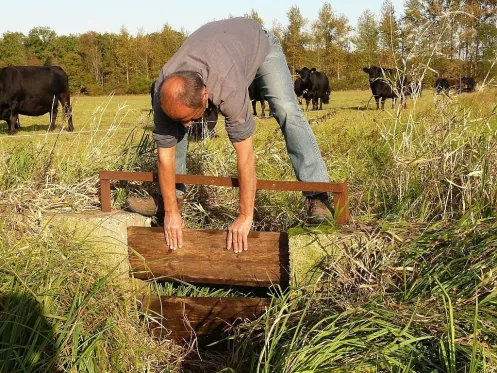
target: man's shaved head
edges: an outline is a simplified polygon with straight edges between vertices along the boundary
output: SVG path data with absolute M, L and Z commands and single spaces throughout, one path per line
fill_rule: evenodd
M 196 72 L 190 71 L 179 71 L 167 76 L 161 84 L 159 88 L 159 99 L 161 108 L 168 117 L 176 121 L 182 122 L 184 126 L 189 126 L 192 121 L 201 118 L 204 111 L 207 106 L 208 100 L 208 94 L 201 78 Z
M 167 111 L 173 105 L 183 105 L 192 108 L 198 108 L 202 106 L 202 94 L 204 89 L 204 85 L 200 75 L 193 71 L 178 71 L 167 76 L 162 83 L 159 90 L 161 107 Z

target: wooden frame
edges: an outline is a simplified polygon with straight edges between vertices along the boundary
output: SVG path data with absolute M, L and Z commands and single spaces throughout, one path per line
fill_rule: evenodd
M 348 189 L 347 182 L 341 183 L 313 182 L 288 181 L 257 180 L 256 190 L 262 190 L 293 191 L 301 191 L 324 192 L 333 193 L 333 202 L 335 213 L 339 216 L 336 220 L 337 224 L 346 224 L 349 220 Z M 111 212 L 110 187 L 110 180 L 140 181 L 147 182 L 151 182 L 157 179 L 157 173 L 147 172 L 100 171 L 100 193 L 101 211 L 106 212 Z M 176 175 L 176 183 L 180 183 L 196 185 L 206 185 L 230 187 L 239 187 L 239 182 L 237 178 L 221 177 L 197 175 Z

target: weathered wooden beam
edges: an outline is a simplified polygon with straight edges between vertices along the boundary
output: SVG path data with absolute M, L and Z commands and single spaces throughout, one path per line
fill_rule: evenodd
M 161 279 L 169 281 L 176 280 L 197 283 L 268 287 L 273 284 L 287 284 L 289 280 L 288 267 L 289 256 L 288 237 L 287 233 L 271 232 L 250 232 L 248 236 L 248 251 L 236 254 L 232 251 L 226 250 L 226 242 L 227 232 L 218 230 L 183 230 L 183 247 L 174 251 L 169 250 L 165 244 L 163 228 L 133 227 L 128 227 L 128 244 L 130 251 L 130 262 L 134 277 L 141 279 Z
M 149 319 L 149 330 L 154 337 L 172 339 L 178 342 L 195 340 L 195 337 L 220 335 L 224 329 L 228 328 L 239 320 L 254 319 L 264 313 L 266 308 L 270 303 L 270 299 L 262 298 L 198 297 L 182 297 L 150 296 L 144 298 L 141 307 L 141 311 L 147 314 Z
M 312 182 L 296 181 L 257 180 L 256 189 L 284 191 L 298 191 L 323 192 L 342 193 L 347 187 L 347 183 Z M 237 178 L 199 175 L 187 175 L 177 174 L 175 177 L 175 182 L 196 185 L 205 185 L 231 187 L 239 187 L 239 182 Z M 107 180 L 143 181 L 153 181 L 157 179 L 157 173 L 147 172 L 104 171 L 100 171 L 100 180 Z
M 257 190 L 324 192 L 333 193 L 333 200 L 335 211 L 337 215 L 336 222 L 339 224 L 346 224 L 349 219 L 348 188 L 347 182 L 339 183 L 317 182 L 289 181 L 257 180 L 256 187 Z M 157 172 L 138 172 L 116 171 L 100 171 L 101 195 L 101 208 L 103 212 L 110 212 L 110 180 L 140 181 L 149 182 L 157 180 Z M 175 176 L 175 182 L 188 184 L 233 187 L 239 187 L 239 182 L 237 178 L 198 175 L 178 175 Z
M 101 211 L 106 212 L 111 212 L 110 188 L 110 182 L 109 180 L 101 179 L 100 184 L 100 193 L 101 207 Z

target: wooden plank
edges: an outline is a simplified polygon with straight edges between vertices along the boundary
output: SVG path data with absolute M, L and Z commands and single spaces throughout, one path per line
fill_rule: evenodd
M 347 183 L 310 182 L 298 181 L 284 181 L 262 180 L 257 180 L 257 184 L 256 188 L 260 190 L 295 191 L 324 192 L 341 193 L 347 189 Z M 176 174 L 176 183 L 182 183 L 196 185 L 205 185 L 231 187 L 239 187 L 239 183 L 237 178 L 196 175 L 184 175 Z M 132 172 L 110 171 L 100 171 L 100 178 L 108 180 L 143 181 L 152 181 L 156 180 L 156 173 L 148 172 Z
M 130 251 L 130 262 L 134 277 L 141 279 L 161 279 L 169 281 L 185 281 L 195 283 L 236 285 L 266 287 L 272 284 L 287 284 L 289 280 L 288 269 L 289 256 L 288 237 L 287 233 L 271 232 L 250 232 L 248 238 L 248 251 L 236 254 L 231 251 L 226 250 L 226 240 L 227 232 L 218 230 L 183 230 L 183 247 L 175 251 L 168 250 L 165 243 L 163 229 L 159 227 L 155 228 L 141 227 L 128 227 L 128 244 Z
M 264 313 L 266 308 L 270 303 L 269 299 L 263 298 L 199 297 L 183 297 L 151 296 L 144 299 L 141 311 L 149 316 L 149 330 L 154 337 L 172 339 L 180 343 L 183 339 L 188 342 L 197 337 L 219 335 L 227 328 L 238 321 L 249 319 L 254 319 Z
M 111 198 L 110 189 L 110 181 L 108 180 L 100 180 L 100 191 L 101 207 L 101 211 L 106 212 L 111 212 L 111 203 L 110 196 Z
M 349 220 L 348 187 L 347 182 L 341 183 L 309 182 L 293 181 L 257 180 L 256 189 L 260 190 L 293 191 L 324 192 L 333 193 L 335 211 L 338 215 L 336 222 L 339 224 L 346 224 Z M 100 171 L 101 199 L 101 209 L 105 212 L 110 212 L 110 180 L 138 181 L 149 182 L 157 180 L 157 173 L 147 172 L 102 171 Z M 233 187 L 239 187 L 239 182 L 237 178 L 221 177 L 198 175 L 176 175 L 176 182 L 188 184 Z

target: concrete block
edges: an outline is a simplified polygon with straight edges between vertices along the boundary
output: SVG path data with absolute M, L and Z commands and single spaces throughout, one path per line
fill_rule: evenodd
M 129 278 L 130 268 L 128 257 L 127 232 L 127 226 L 140 226 L 150 227 L 150 218 L 133 213 L 120 210 L 114 210 L 109 213 L 105 213 L 98 210 L 73 213 L 55 213 L 45 214 L 42 218 L 42 225 L 56 226 L 61 227 L 74 235 L 74 239 L 84 242 L 85 247 L 93 251 L 97 257 L 98 265 L 101 266 L 102 275 L 106 275 L 109 271 L 113 270 L 112 279 L 122 280 L 134 289 L 144 286 L 136 281 L 131 282 Z

